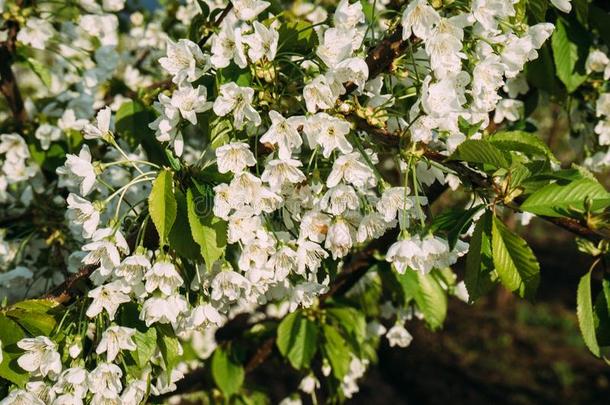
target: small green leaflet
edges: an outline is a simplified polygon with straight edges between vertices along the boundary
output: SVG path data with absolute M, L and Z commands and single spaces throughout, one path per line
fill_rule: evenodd
M 538 287 L 540 279 L 540 271 L 539 264 L 531 249 L 523 239 L 509 230 L 500 219 L 494 216 L 492 223 L 492 242 L 493 262 L 501 282 L 508 289 L 516 293 L 521 297 L 531 299 L 534 295 Z
M 453 154 L 449 158 L 449 160 L 459 160 L 471 163 L 487 164 L 497 168 L 509 168 L 509 163 L 503 153 L 496 147 L 486 140 L 476 140 L 468 139 L 461 143 Z
M 593 308 L 591 289 L 591 271 L 588 271 L 580 280 L 577 291 L 577 316 L 580 330 L 586 345 L 593 354 L 598 357 L 600 356 L 600 347 L 599 347 L 596 335 Z
M 202 256 L 207 267 L 210 269 L 214 262 L 220 258 L 223 254 L 226 246 L 227 228 L 227 223 L 216 217 L 209 212 L 204 212 L 204 210 L 211 210 L 211 207 L 207 206 L 209 202 L 206 197 L 202 196 L 196 189 L 189 188 L 187 192 L 187 201 L 188 221 L 190 226 L 193 239 L 200 247 Z
M 160 171 L 157 177 L 153 183 L 152 189 L 148 199 L 149 205 L 149 211 L 150 215 L 159 235 L 160 245 L 162 246 L 167 243 L 167 239 L 176 218 L 177 210 L 177 203 L 174 195 L 173 174 L 170 170 L 165 169 Z
M 594 211 L 610 206 L 610 195 L 600 183 L 593 179 L 583 178 L 578 180 L 567 183 L 563 182 L 557 182 L 549 184 L 530 195 L 521 205 L 522 210 L 539 215 L 558 217 L 568 215 L 573 209 L 584 213 L 585 207 L 585 203 L 587 199 L 592 203 L 591 208 Z
M 222 347 L 218 347 L 213 353 L 211 368 L 213 379 L 218 386 L 227 398 L 239 391 L 244 381 L 245 373 L 243 366 L 236 361 L 231 353 Z
M 316 352 L 318 347 L 318 334 L 319 332 L 317 324 L 303 316 L 300 311 L 295 311 L 284 318 L 277 329 L 277 337 L 276 344 L 281 354 L 288 359 L 292 366 L 296 369 L 300 369 L 308 367 Z
M 466 258 L 466 272 L 464 281 L 468 292 L 470 302 L 474 302 L 480 297 L 488 292 L 494 284 L 493 273 L 494 268 L 493 263 L 491 247 L 491 211 L 486 211 L 476 224 L 470 243 L 468 254 Z

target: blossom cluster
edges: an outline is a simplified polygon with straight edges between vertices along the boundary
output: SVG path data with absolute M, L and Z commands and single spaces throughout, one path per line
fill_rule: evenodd
M 183 3 L 171 17 L 181 23 L 171 34 L 163 31 L 165 14 L 126 10 L 122 0 L 88 1 L 79 4 L 85 12 L 76 19 L 51 23 L 53 11 L 42 4 L 19 30 L 16 41 L 51 60 L 45 76 L 49 86 L 35 97 L 49 101 L 45 103 L 26 102 L 27 113 L 43 122 L 31 131 L 39 146 L 35 156 L 50 156 L 55 146 L 65 148 L 65 161 L 51 170 L 39 163 L 20 133 L 0 134 L 0 202 L 19 214 L 27 211 L 36 195 L 42 200 L 58 190 L 48 208 L 62 213 L 61 238 L 32 233 L 39 246 L 25 238 L 15 240 L 33 245 L 28 258 L 17 258 L 16 247 L 1 239 L 0 285 L 15 294 L 34 296 L 73 273 L 89 269 L 91 290 L 69 310 L 70 327 L 59 343 L 41 335 L 19 340 L 18 366 L 31 375 L 24 388 L 13 388 L 2 404 L 32 403 L 69 404 L 140 404 L 147 396 L 171 393 L 186 371 L 209 357 L 216 347 L 214 332 L 238 314 L 264 312 L 272 318 L 315 307 L 348 255 L 385 235 L 395 235 L 381 253 L 398 275 L 412 272 L 422 278 L 449 267 L 468 251 L 468 244 L 460 239 L 453 243 L 431 230 L 426 189 L 435 183 L 459 188 L 459 177 L 420 158 L 418 148 L 428 148 L 446 156 L 468 138 L 479 139 L 490 122 L 518 121 L 524 105 L 517 97 L 529 89 L 522 72 L 554 30 L 551 23 L 517 24 L 514 0 L 473 0 L 465 7 L 435 8 L 425 0 L 411 0 L 396 20 L 366 16 L 361 2 L 340 1 L 332 12 L 306 2 L 290 10 L 300 22 L 289 41 L 309 31 L 308 44 L 315 44 L 302 55 L 287 49 L 285 16 L 271 14 L 271 3 L 260 0 L 232 0 L 229 6 L 209 1 Z M 203 252 L 189 258 L 171 243 L 155 221 L 152 198 L 157 180 L 170 171 L 172 180 L 164 186 L 188 229 L 202 218 L 226 225 L 226 245 L 212 263 Z M 367 53 L 387 29 L 398 27 L 409 46 L 394 64 L 392 74 L 371 77 Z M 366 340 L 386 336 L 392 346 L 406 347 L 412 340 L 404 322 L 423 314 L 412 307 L 398 308 L 388 301 L 383 319 L 396 321 L 388 328 L 373 319 L 367 324 Z M 125 362 L 145 338 L 144 327 L 173 342 L 176 356 L 184 353 L 183 344 L 195 349 L 197 361 L 171 363 L 167 351 L 154 347 L 144 365 L 134 371 Z M 354 124 L 357 120 L 409 139 L 407 152 L 389 157 L 371 141 L 369 132 Z M 206 13 L 200 4 L 227 12 L 207 43 L 197 43 L 188 32 L 188 24 Z M 351 353 L 348 371 L 340 383 L 343 396 L 352 396 L 371 359 Z M 32 290 L 31 285 L 47 270 L 45 251 L 57 240 L 54 252 L 67 270 Z M 200 215 L 190 204 L 201 178 L 214 195 L 209 212 Z M 157 114 L 148 122 L 125 122 L 125 110 Z M 597 115 L 610 120 L 610 94 L 599 98 Z M 300 389 L 310 394 L 319 384 L 314 374 L 306 375 Z M 610 124 L 605 120 L 595 128 L 605 146 Z M 454 289 L 444 282 L 440 288 L 466 300 L 462 285 Z M 145 141 L 161 146 L 162 156 L 156 161 Z M 608 65 L 607 59 L 589 63 L 595 72 Z M 138 315 L 128 324 L 122 316 L 133 308 Z M 476 128 L 473 134 L 464 134 L 464 123 Z M 324 363 L 322 374 L 330 376 L 332 367 Z

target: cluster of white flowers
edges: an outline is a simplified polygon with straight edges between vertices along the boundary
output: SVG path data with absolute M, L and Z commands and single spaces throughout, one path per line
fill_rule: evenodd
M 158 18 L 146 23 L 142 12 L 130 13 L 127 35 L 120 35 L 118 14 L 125 7 L 124 0 L 81 1 L 85 13 L 76 20 L 53 25 L 41 18 L 29 18 L 17 37 L 18 42 L 40 51 L 57 42 L 57 55 L 51 57 L 49 95 L 53 96 L 43 109 L 28 104 L 28 114 L 45 118 L 34 132 L 41 151 L 51 151 L 54 144 L 68 144 L 65 163 L 56 169 L 58 187 L 67 191 L 56 206 L 65 208 L 69 242 L 78 248 L 59 251 L 72 273 L 81 268 L 94 268 L 78 339 L 68 342 L 64 351 L 45 336 L 20 340 L 18 365 L 35 377 L 24 389 L 13 389 L 2 405 L 27 402 L 60 404 L 101 403 L 139 404 L 149 392 L 156 396 L 173 391 L 187 365 L 169 365 L 159 348 L 154 349 L 149 364 L 136 376 L 124 367 L 124 354 L 136 350 L 137 328 L 124 325 L 119 316 L 127 305 L 135 304 L 141 323 L 191 341 L 203 360 L 214 350 L 213 332 L 238 312 L 249 312 L 266 303 L 284 303 L 282 314 L 317 305 L 317 298 L 328 290 L 332 269 L 340 271 L 344 257 L 397 227 L 400 237 L 388 248 L 385 258 L 399 274 L 414 270 L 422 275 L 453 265 L 469 246 L 459 239 L 454 247 L 427 228 L 425 187 L 437 182 L 457 187 L 457 178 L 406 154 L 387 159 L 398 175 L 388 180 L 379 171 L 380 155 L 367 146 L 368 134 L 353 127 L 349 114 L 364 111 L 392 131 L 408 132 L 413 145 L 422 142 L 442 153 L 452 152 L 466 137 L 460 127 L 461 120 L 484 129 L 495 111 L 494 122 L 517 121 L 524 104 L 515 98 L 528 90 L 521 72 L 552 32 L 553 26 L 547 23 L 513 28 L 514 0 L 472 0 L 470 10 L 444 15 L 424 0 L 411 0 L 402 15 L 403 38 L 413 43 L 407 57 L 396 64 L 405 75 L 369 77 L 366 43 L 390 23 L 383 19 L 376 28 L 367 23 L 361 2 L 339 1 L 329 26 L 325 9 L 306 2 L 293 12 L 313 23 L 318 44 L 308 59 L 282 53 L 280 38 L 281 16 L 262 17 L 271 4 L 260 0 L 235 0 L 207 48 L 185 38 L 171 39 L 164 34 Z M 146 204 L 154 178 L 163 168 L 151 161 L 143 146 L 136 146 L 116 135 L 119 106 L 143 87 L 154 92 L 157 119 L 149 125 L 158 141 L 172 146 L 171 156 L 194 170 L 216 166 L 220 181 L 214 180 L 213 215 L 227 224 L 227 251 L 213 264 L 177 257 L 176 252 L 145 247 L 146 227 L 153 227 Z M 21 206 L 35 193 L 45 193 L 44 182 L 32 190 L 40 170 L 21 134 L 0 134 L 0 204 L 12 199 L 7 187 L 30 180 L 20 192 Z M 282 95 L 266 93 L 258 78 L 273 87 L 281 73 L 276 72 L 277 57 L 297 70 L 302 85 L 290 101 L 298 107 L 284 107 Z M 375 337 L 385 335 L 392 345 L 407 346 L 412 338 L 403 325 L 408 317 L 394 311 L 397 321 L 390 329 L 372 323 L 366 332 Z M 341 382 L 343 394 L 349 398 L 359 389 L 355 381 L 363 375 L 369 360 L 352 357 L 348 373 Z M 416 92 L 407 120 L 388 110 L 399 101 L 392 93 L 402 87 Z M 202 115 L 209 121 L 229 129 L 200 150 Z M 0 285 L 12 288 L 21 278 L 36 279 L 30 269 L 18 266 L 0 276 Z M 197 2 L 189 1 L 174 16 L 186 24 L 203 12 Z M 237 79 L 226 80 L 220 76 L 234 66 L 256 77 L 248 87 Z M 598 100 L 598 115 L 610 119 L 610 96 Z M 151 73 L 158 63 L 170 77 L 160 86 Z M 96 364 L 82 360 L 85 339 L 93 350 Z M 318 381 L 312 375 L 302 383 L 303 392 L 314 390 Z M 0 260 L 15 248 L 0 240 Z M 600 139 L 610 138 L 610 123 L 599 127 Z M 128 90 L 114 92 L 112 85 L 119 76 Z M 598 73 L 601 62 L 587 64 Z M 127 222 L 146 218 L 134 227 Z
M 603 83 L 601 86 L 596 86 L 599 90 L 595 104 L 595 118 L 596 122 L 593 130 L 597 137 L 595 144 L 597 150 L 584 160 L 585 165 L 595 171 L 600 171 L 610 167 L 610 150 L 607 145 L 610 145 L 610 93 Z M 589 54 L 585 64 L 586 72 L 592 80 L 598 80 L 602 77 L 604 81 L 610 80 L 610 60 L 604 51 L 597 49 L 593 49 Z
M 514 2 L 499 0 L 476 0 L 471 3 L 471 12 L 462 12 L 456 15 L 443 16 L 424 0 L 418 0 L 409 3 L 402 16 L 403 38 L 416 37 L 425 45 L 414 54 L 416 63 L 411 70 L 409 81 L 414 81 L 421 86 L 421 97 L 412 107 L 410 113 L 410 132 L 413 140 L 428 143 L 443 142 L 450 153 L 466 138 L 459 126 L 460 118 L 472 125 L 478 125 L 482 129 L 489 125 L 490 113 L 495 110 L 494 122 L 498 123 L 504 120 L 517 121 L 524 103 L 513 98 L 527 91 L 527 84 L 519 73 L 523 70 L 525 63 L 538 57 L 537 51 L 553 32 L 553 24 L 542 23 L 516 31 L 510 28 L 509 20 L 515 16 Z M 401 121 L 398 128 L 404 128 L 408 123 Z M 505 97 L 500 94 L 500 89 L 505 89 Z M 466 68 L 465 62 L 474 67 Z

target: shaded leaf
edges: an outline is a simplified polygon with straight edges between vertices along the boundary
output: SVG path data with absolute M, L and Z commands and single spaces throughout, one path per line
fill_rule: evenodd
M 21 369 L 17 363 L 17 359 L 24 352 L 15 344 L 26 336 L 24 332 L 16 322 L 5 316 L 0 314 L 0 340 L 2 343 L 2 350 L 3 358 L 0 364 L 0 377 L 5 379 L 21 387 L 30 379 L 28 373 Z
M 486 211 L 476 224 L 470 243 L 468 254 L 466 258 L 466 272 L 464 281 L 467 289 L 470 301 L 473 302 L 488 292 L 494 284 L 492 273 L 494 269 L 491 246 L 491 218 L 492 214 L 490 211 Z
M 235 357 L 223 347 L 218 347 L 214 352 L 211 365 L 212 375 L 216 384 L 227 398 L 239 391 L 244 381 L 245 373 L 243 366 L 233 358 Z

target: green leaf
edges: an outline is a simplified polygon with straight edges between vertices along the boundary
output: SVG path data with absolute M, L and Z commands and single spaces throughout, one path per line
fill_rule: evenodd
M 32 70 L 41 80 L 46 87 L 50 87 L 52 83 L 52 77 L 50 72 L 47 66 L 34 58 L 29 58 L 29 56 L 26 60 L 29 66 Z
M 593 354 L 598 357 L 600 356 L 600 349 L 596 337 L 592 299 L 591 288 L 591 270 L 580 279 L 577 291 L 577 316 L 580 330 L 586 345 Z
M 235 360 L 233 355 L 225 350 L 223 347 L 218 347 L 213 353 L 211 368 L 213 379 L 218 386 L 227 398 L 239 391 L 244 381 L 245 373 L 243 366 Z
M 339 326 L 359 344 L 363 342 L 366 338 L 366 320 L 364 314 L 355 308 L 344 306 L 338 306 L 336 307 L 331 307 L 326 309 L 326 312 L 330 319 L 334 319 L 337 326 Z
M 534 135 L 524 131 L 502 131 L 494 134 L 487 138 L 487 140 L 499 149 L 511 152 L 521 152 L 530 156 L 536 156 L 548 158 L 550 160 L 556 162 L 558 161 L 548 146 L 539 138 Z
M 594 304 L 595 327 L 597 340 L 599 346 L 610 346 L 610 279 L 604 278 L 602 281 L 602 291 L 598 294 Z
M 157 343 L 164 360 L 165 366 L 165 370 L 169 373 L 175 368 L 180 361 L 181 357 L 181 346 L 171 326 L 163 324 L 156 326 L 157 330 Z
M 227 223 L 211 214 L 212 207 L 208 196 L 203 196 L 195 188 L 189 188 L 187 192 L 187 201 L 188 219 L 190 226 L 193 239 L 200 247 L 202 256 L 208 268 L 212 267 L 213 263 L 223 255 L 226 246 L 227 228 Z
M 278 54 L 285 52 L 293 52 L 302 54 L 306 54 L 316 47 L 317 41 L 317 37 L 314 30 L 314 26 L 309 21 L 293 21 L 282 24 L 278 30 L 279 38 Z
M 169 170 L 165 169 L 160 171 L 157 177 L 153 183 L 152 189 L 148 199 L 149 205 L 149 213 L 159 235 L 160 245 L 162 246 L 166 244 L 168 236 L 176 219 L 177 211 L 177 202 L 174 194 L 173 173 Z
M 5 379 L 21 387 L 29 380 L 28 375 L 17 363 L 17 359 L 24 352 L 17 347 L 16 343 L 26 337 L 24 332 L 16 322 L 5 316 L 0 314 L 0 340 L 2 343 L 2 349 L 3 359 L 0 365 L 0 377 Z
M 138 330 L 137 329 L 133 339 L 136 346 L 136 350 L 130 352 L 137 365 L 141 368 L 143 368 L 150 363 L 150 360 L 154 355 L 157 348 L 157 333 L 155 328 L 148 328 L 145 333 Z
M 168 163 L 165 154 L 164 149 L 156 139 L 154 133 L 148 125 L 155 120 L 155 113 L 136 100 L 131 100 L 123 103 L 115 115 L 115 132 L 133 148 L 141 145 L 146 153 L 151 162 L 161 165 L 165 165 Z
M 14 304 L 6 311 L 6 315 L 14 320 L 33 336 L 43 335 L 47 336 L 52 333 L 57 323 L 54 315 L 50 313 L 52 309 L 58 306 L 58 303 L 52 300 L 39 299 L 29 300 L 19 302 Z
M 584 65 L 588 54 L 590 44 L 588 32 L 580 26 L 578 22 L 561 17 L 557 19 L 555 28 L 551 40 L 557 76 L 564 84 L 570 94 L 574 91 L 586 80 L 587 76 Z
M 186 198 L 183 192 L 177 189 L 175 194 L 177 205 L 177 210 L 176 219 L 173 225 L 168 238 L 170 246 L 181 256 L 192 260 L 196 260 L 200 258 L 200 247 L 193 239 L 188 219 L 188 210 Z
M 276 344 L 281 354 L 288 359 L 292 366 L 296 369 L 300 369 L 308 367 L 317 350 L 318 334 L 318 328 L 316 324 L 303 316 L 300 311 L 295 311 L 284 318 L 278 327 Z
M 431 329 L 435 330 L 441 327 L 446 317 L 447 309 L 447 295 L 432 273 L 424 274 L 412 270 L 408 270 L 403 274 L 398 274 L 397 277 L 404 291 L 405 298 L 408 300 L 413 299 L 424 316 L 424 318 Z
M 546 21 L 545 18 L 548 7 L 548 0 L 528 0 L 526 5 L 527 10 L 531 17 L 533 23 L 537 23 L 541 22 Z
M 509 230 L 500 219 L 494 216 L 492 223 L 492 242 L 493 262 L 501 282 L 505 287 L 521 296 L 529 299 L 533 297 L 538 287 L 540 279 L 540 270 L 538 262 L 531 249 L 523 239 Z
M 470 302 L 474 302 L 480 297 L 490 291 L 494 284 L 493 273 L 494 269 L 491 246 L 491 218 L 492 214 L 490 211 L 486 211 L 476 224 L 470 243 L 468 254 L 466 258 L 466 264 L 465 283 L 468 293 Z
M 600 183 L 595 180 L 587 178 L 584 178 L 566 183 L 562 181 L 549 184 L 538 190 L 529 196 L 521 205 L 522 210 L 539 215 L 558 217 L 568 215 L 573 209 L 584 213 L 586 206 L 586 201 L 590 202 L 591 211 L 595 211 L 607 207 L 610 202 L 610 195 Z
M 329 325 L 324 324 L 323 327 L 324 344 L 322 349 L 332 368 L 333 375 L 340 381 L 342 381 L 344 376 L 348 373 L 351 360 L 350 351 L 347 350 L 348 346 L 346 341 L 341 335 L 338 330 Z
M 449 160 L 459 160 L 471 163 L 487 164 L 497 168 L 507 168 L 509 164 L 502 152 L 493 145 L 485 140 L 472 140 L 468 139 L 461 143 L 453 154 L 449 158 Z
M 556 95 L 564 93 L 561 83 L 556 78 L 556 74 L 551 45 L 547 42 L 538 51 L 539 57 L 526 65 L 526 73 L 528 81 L 531 85 L 552 95 Z
M 250 69 L 243 69 L 239 67 L 233 63 L 226 67 L 219 70 L 219 78 L 221 83 L 235 82 L 239 86 L 245 87 L 246 86 L 250 86 L 252 82 L 252 78 L 251 74 Z

